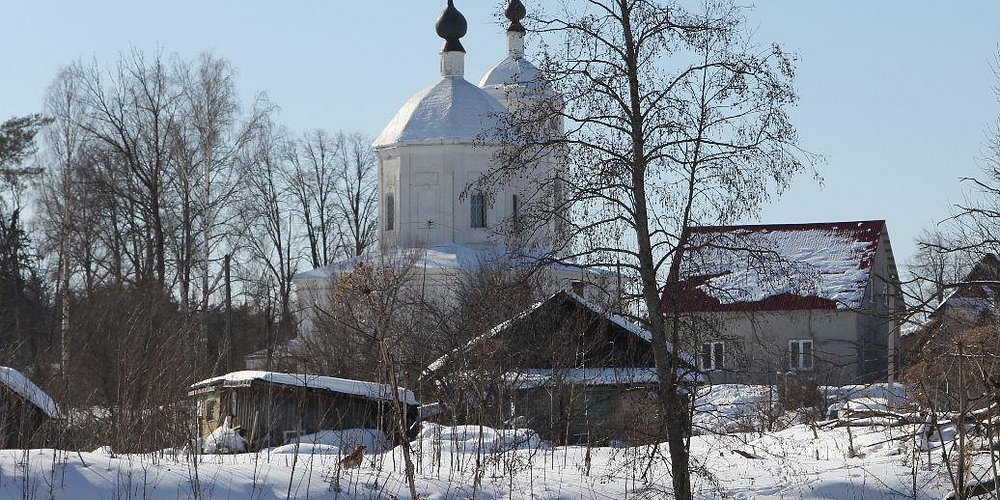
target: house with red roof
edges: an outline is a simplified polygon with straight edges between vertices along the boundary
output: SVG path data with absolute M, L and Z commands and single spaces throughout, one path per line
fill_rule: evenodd
M 668 317 L 676 318 L 687 348 L 698 352 L 698 365 L 712 383 L 773 383 L 790 373 L 807 377 L 827 386 L 884 381 L 892 369 L 904 305 L 896 266 L 885 221 L 865 221 L 795 224 L 689 227 L 679 280 L 662 291 L 661 306 Z

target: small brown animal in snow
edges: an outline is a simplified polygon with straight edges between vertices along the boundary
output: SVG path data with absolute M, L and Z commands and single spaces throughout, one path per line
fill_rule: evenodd
M 340 462 L 340 467 L 344 469 L 348 469 L 357 467 L 361 465 L 363 461 L 366 446 L 359 444 L 351 454 L 343 458 Z

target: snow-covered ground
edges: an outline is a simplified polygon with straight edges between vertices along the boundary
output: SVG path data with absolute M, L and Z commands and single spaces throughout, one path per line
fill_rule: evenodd
M 196 485 L 203 498 L 409 498 L 400 448 L 368 456 L 361 468 L 338 471 L 339 454 L 304 446 L 297 455 L 286 450 L 236 455 L 201 455 L 196 466 L 182 454 L 162 453 L 138 456 L 113 456 L 106 451 L 77 454 L 50 450 L 0 451 L 0 498 L 63 498 L 75 500 L 118 498 L 170 499 L 195 497 Z M 706 435 L 693 437 L 692 448 L 696 469 L 709 472 L 696 474 L 694 479 L 699 498 L 780 499 L 785 498 L 863 499 L 911 498 L 915 479 L 918 498 L 940 498 L 948 490 L 946 478 L 936 466 L 928 470 L 922 454 L 914 477 L 911 440 L 891 440 L 904 434 L 902 429 L 853 428 L 853 456 L 845 427 L 814 431 L 809 426 L 801 425 L 771 434 Z M 418 443 L 416 484 L 421 498 L 565 498 L 668 498 L 670 478 L 665 447 L 607 448 L 551 447 L 524 432 L 485 430 L 481 447 L 477 428 L 431 428 Z
M 257 453 L 190 456 L 172 449 L 153 454 L 119 456 L 104 448 L 88 454 L 49 450 L 0 450 L 0 498 L 52 498 L 76 500 L 126 498 L 172 499 L 179 498 L 410 498 L 401 448 L 393 448 L 369 431 L 356 429 L 305 436 L 299 446 L 289 445 Z M 907 426 L 836 427 L 829 423 L 815 427 L 802 424 L 771 432 L 706 433 L 692 437 L 693 482 L 698 498 L 773 499 L 801 498 L 870 499 L 940 498 L 951 489 L 937 450 L 941 440 L 912 439 L 916 427 Z M 669 498 L 671 482 L 667 446 L 615 447 L 555 447 L 527 429 L 498 430 L 473 426 L 447 427 L 427 424 L 414 444 L 417 492 L 421 499 L 578 498 L 620 499 Z M 699 406 L 713 418 L 703 423 L 740 420 L 743 409 L 768 400 L 765 388 L 725 386 L 699 397 Z M 339 470 L 338 462 L 359 443 L 370 448 L 361 468 Z M 869 388 L 863 391 L 841 390 L 837 397 L 878 398 L 885 395 L 885 389 Z M 989 455 L 980 456 L 973 470 L 985 471 Z M 945 432 L 945 439 L 952 439 L 954 432 Z

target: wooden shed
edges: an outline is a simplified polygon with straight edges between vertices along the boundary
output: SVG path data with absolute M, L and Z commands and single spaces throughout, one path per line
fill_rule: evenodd
M 62 416 L 58 407 L 53 399 L 21 373 L 13 368 L 0 367 L 0 446 L 6 449 L 17 448 L 33 448 L 51 445 L 55 438 L 55 424 Z
M 655 389 L 658 381 L 654 366 L 650 333 L 637 325 L 594 304 L 573 292 L 561 291 L 547 298 L 431 364 L 424 373 L 424 380 L 433 382 L 441 399 L 450 407 L 453 419 L 459 423 L 481 423 L 485 425 L 529 427 L 545 438 L 558 443 L 647 442 L 662 437 Z M 693 385 L 702 380 L 691 356 L 682 353 L 678 376 Z
M 379 429 L 391 440 L 399 440 L 396 409 L 401 408 L 405 427 L 416 418 L 418 402 L 412 392 L 383 384 L 324 376 L 256 371 L 240 371 L 194 383 L 189 392 L 196 409 L 199 436 L 206 437 L 219 427 L 228 416 L 232 427 L 238 428 L 252 450 L 285 444 L 301 435 L 326 430 L 357 428 Z

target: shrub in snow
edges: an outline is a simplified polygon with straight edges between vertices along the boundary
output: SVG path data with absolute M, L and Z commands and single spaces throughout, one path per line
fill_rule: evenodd
M 220 427 L 215 430 L 204 439 L 202 446 L 202 452 L 208 454 L 241 453 L 246 451 L 247 443 L 246 439 L 239 434 L 236 429 L 232 428 L 230 422 L 230 417 L 227 416 Z
M 813 381 L 807 378 L 791 374 L 781 377 L 780 382 L 779 393 L 781 405 L 784 410 L 796 410 L 805 408 L 814 409 L 822 409 L 825 405 L 825 399 L 819 389 L 818 385 Z
M 292 443 L 271 449 L 271 453 L 291 453 L 310 454 L 327 454 L 331 455 L 348 454 L 354 450 L 357 445 L 364 445 L 370 453 L 382 453 L 392 448 L 391 443 L 386 438 L 384 433 L 376 429 L 357 428 L 338 430 L 325 430 L 312 434 L 300 436 L 296 443 Z
M 723 433 L 757 431 L 767 428 L 769 424 L 775 422 L 780 415 L 779 395 L 776 387 L 769 386 L 734 384 L 719 384 L 699 388 L 695 400 L 695 413 L 692 420 L 694 433 L 713 432 Z

